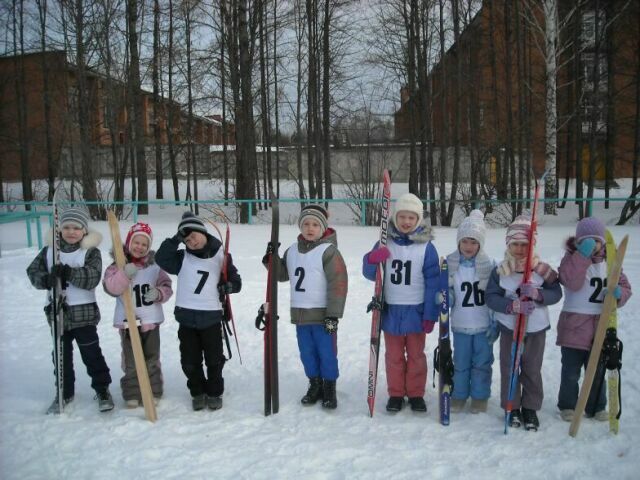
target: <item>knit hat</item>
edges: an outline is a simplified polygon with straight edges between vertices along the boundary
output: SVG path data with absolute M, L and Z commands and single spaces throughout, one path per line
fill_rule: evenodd
M 88 210 L 82 206 L 75 206 L 66 208 L 60 213 L 60 225 L 63 226 L 66 224 L 73 224 L 82 228 L 88 233 L 88 223 L 90 218 Z
M 576 243 L 586 238 L 592 238 L 603 243 L 605 242 L 605 225 L 598 219 L 594 217 L 586 217 L 578 222 L 576 229 Z
M 131 242 L 134 236 L 143 236 L 147 238 L 149 242 L 149 249 L 151 245 L 153 238 L 152 230 L 148 224 L 140 222 L 138 222 L 131 227 L 127 235 L 125 245 L 128 251 L 131 251 Z
M 196 231 L 206 235 L 208 233 L 204 223 L 201 219 L 191 212 L 186 210 L 183 214 L 177 230 L 185 237 L 186 237 L 194 231 Z
M 298 221 L 299 228 L 302 228 L 302 225 L 305 218 L 311 217 L 317 220 L 321 224 L 322 228 L 321 236 L 325 232 L 328 227 L 328 213 L 322 206 L 314 204 L 309 204 L 302 208 Z
M 509 225 L 507 229 L 505 243 L 506 241 L 507 246 L 515 242 L 529 242 L 529 235 L 531 228 L 531 219 L 529 215 L 520 215 Z
M 395 204 L 394 214 L 393 219 L 395 224 L 397 225 L 397 216 L 398 212 L 403 211 L 408 211 L 417 214 L 418 218 L 417 224 L 421 223 L 423 219 L 423 205 L 420 199 L 416 195 L 409 193 L 404 194 L 398 198 Z
M 470 238 L 476 240 L 480 245 L 480 249 L 484 246 L 486 230 L 484 220 L 484 215 L 481 210 L 475 209 L 471 211 L 469 216 L 463 219 L 457 230 L 457 243 L 459 244 L 463 238 Z

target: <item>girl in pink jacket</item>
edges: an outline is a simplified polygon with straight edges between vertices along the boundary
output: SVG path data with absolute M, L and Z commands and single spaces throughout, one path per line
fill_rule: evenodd
M 612 289 L 619 308 L 623 306 L 631 295 L 631 288 L 626 276 L 622 273 L 617 286 L 606 286 L 607 273 L 605 241 L 605 226 L 601 221 L 593 217 L 585 217 L 577 224 L 576 235 L 566 241 L 566 251 L 559 268 L 559 279 L 564 288 L 564 303 L 559 319 L 556 344 L 561 346 L 562 369 L 560 386 L 557 405 L 563 420 L 572 421 L 579 391 L 578 383 L 582 368 L 586 369 L 596 328 L 607 289 Z M 601 421 L 609 420 L 606 410 L 606 384 L 596 377 L 585 409 L 586 415 Z M 596 375 L 604 376 L 604 369 Z
M 108 267 L 104 274 L 103 285 L 106 292 L 117 298 L 114 316 L 114 325 L 119 331 L 122 348 L 122 366 L 124 374 L 120 381 L 123 397 L 128 408 L 137 408 L 141 403 L 141 395 L 136 372 L 134 359 L 124 306 L 121 296 L 127 288 L 131 288 L 132 297 L 135 309 L 136 319 L 153 394 L 157 402 L 163 393 L 163 380 L 160 361 L 160 338 L 158 325 L 164 321 L 162 305 L 173 295 L 171 278 L 154 261 L 155 252 L 150 249 L 152 241 L 152 232 L 150 226 L 140 222 L 133 225 L 129 231 L 123 247 L 127 262 L 122 270 L 114 263 Z

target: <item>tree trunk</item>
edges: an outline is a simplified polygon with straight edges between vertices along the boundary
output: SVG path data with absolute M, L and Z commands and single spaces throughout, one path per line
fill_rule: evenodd
M 161 101 L 159 91 L 160 34 L 160 9 L 159 0 L 154 0 L 153 9 L 153 17 L 154 21 L 153 28 L 153 47 L 152 70 L 153 94 L 153 112 L 154 130 L 155 164 L 156 198 L 163 199 L 163 173 L 162 150 L 160 116 L 159 111 L 161 108 Z
M 545 198 L 558 198 L 556 177 L 557 151 L 557 58 L 558 26 L 558 9 L 557 0 L 544 0 L 545 30 L 545 67 L 546 72 L 545 93 L 545 168 L 546 172 L 545 185 Z M 557 215 L 557 203 L 545 201 L 544 206 L 544 213 L 550 215 Z
M 330 76 L 331 64 L 330 33 L 332 13 L 330 6 L 330 0 L 324 0 L 323 44 L 323 60 L 322 67 L 323 71 L 322 100 L 322 129 L 324 172 L 325 193 L 324 197 L 329 199 L 333 198 L 332 191 L 330 139 Z

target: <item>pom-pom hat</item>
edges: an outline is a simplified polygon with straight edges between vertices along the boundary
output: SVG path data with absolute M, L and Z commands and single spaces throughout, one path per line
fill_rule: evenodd
M 417 224 L 421 223 L 423 219 L 423 205 L 420 199 L 415 195 L 410 193 L 406 193 L 399 197 L 395 203 L 393 221 L 397 226 L 397 214 L 402 211 L 408 211 L 414 213 L 418 216 L 418 220 Z
M 152 231 L 149 225 L 142 222 L 138 222 L 131 227 L 127 235 L 125 245 L 128 251 L 131 251 L 131 242 L 135 236 L 143 236 L 147 238 L 149 242 L 149 247 L 150 249 L 153 240 L 153 236 Z
M 606 227 L 600 220 L 594 217 L 585 217 L 579 221 L 576 227 L 576 242 L 579 242 L 586 238 L 591 238 L 598 240 L 602 243 L 605 243 L 605 233 Z
M 194 231 L 196 231 L 206 235 L 207 234 L 207 230 L 203 221 L 189 210 L 183 213 L 181 221 L 178 226 L 178 230 L 185 238 Z
M 486 231 L 484 220 L 484 215 L 481 210 L 475 209 L 471 211 L 469 216 L 463 219 L 457 230 L 457 243 L 459 244 L 463 238 L 470 238 L 475 240 L 480 244 L 480 248 L 484 247 Z
M 322 206 L 314 204 L 309 204 L 302 208 L 298 222 L 299 228 L 302 228 L 302 225 L 305 219 L 310 217 L 315 219 L 321 224 L 322 228 L 321 236 L 322 236 L 328 227 L 328 213 Z

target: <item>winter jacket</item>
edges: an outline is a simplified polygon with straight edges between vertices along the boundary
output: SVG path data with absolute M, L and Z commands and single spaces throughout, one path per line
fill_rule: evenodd
M 179 249 L 181 240 L 175 236 L 164 240 L 155 255 L 155 261 L 166 273 L 173 275 L 179 275 L 186 251 L 195 256 L 202 259 L 213 258 L 222 246 L 221 241 L 207 233 L 207 244 L 201 250 Z M 224 319 L 223 310 L 198 310 L 175 306 L 174 315 L 177 322 L 186 327 L 202 330 L 220 322 Z M 227 267 L 228 271 L 228 280 L 232 285 L 232 293 L 240 292 L 242 285 L 241 278 L 232 260 L 231 254 L 229 254 Z M 219 281 L 222 282 L 222 274 Z
M 277 258 L 278 264 L 278 281 L 282 282 L 291 280 L 287 267 L 287 254 L 293 248 L 297 248 L 299 253 L 304 254 L 323 244 L 329 244 L 322 256 L 322 262 L 327 284 L 327 308 L 290 308 L 291 322 L 298 325 L 323 324 L 326 317 L 342 318 L 344 311 L 348 289 L 348 276 L 345 262 L 337 247 L 337 234 L 334 229 L 328 228 L 319 240 L 308 242 L 302 235 L 298 236 L 297 241 L 286 250 L 281 258 Z
M 557 328 L 556 345 L 590 351 L 600 314 L 588 314 L 562 311 L 560 315 Z M 577 291 L 581 289 L 585 281 L 587 270 L 592 264 L 602 262 L 606 259 L 604 250 L 595 254 L 590 258 L 586 258 L 577 251 L 574 237 L 570 237 L 567 241 L 565 247 L 566 251 L 559 268 L 559 279 L 564 288 L 573 291 Z M 618 307 L 624 306 L 632 294 L 631 287 L 625 274 L 621 273 L 618 285 L 621 289 L 622 295 L 617 303 Z
M 514 329 L 515 324 L 518 314 L 511 314 L 509 309 L 515 298 L 508 295 L 506 290 L 500 285 L 501 277 L 498 272 L 499 266 L 492 270 L 485 293 L 485 298 L 487 306 L 492 310 L 496 312 L 495 319 L 501 324 L 510 330 Z M 562 289 L 554 271 L 550 276 L 552 280 L 543 280 L 538 274 L 542 296 L 541 301 L 536 301 L 536 310 L 529 317 L 527 324 L 527 333 L 531 333 L 548 329 L 550 328 L 547 306 L 557 303 L 562 299 Z M 514 277 L 509 279 L 517 284 L 522 279 L 523 273 L 513 273 L 508 277 Z M 539 263 L 538 265 L 547 268 L 546 264 Z M 533 271 L 534 276 L 538 275 Z
M 90 230 L 79 243 L 69 244 L 60 238 L 60 251 L 67 253 L 75 252 L 81 249 L 86 250 L 83 267 L 72 268 L 69 283 L 80 289 L 93 291 L 100 282 L 102 270 L 102 261 L 100 251 L 97 247 L 102 239 L 101 233 Z M 96 302 L 91 302 L 78 305 L 64 306 L 64 329 L 69 330 L 90 325 L 97 325 L 101 319 L 99 308 Z M 47 289 L 47 278 L 49 274 L 49 268 L 47 262 L 47 250 L 53 246 L 53 233 L 50 233 L 48 245 L 42 249 L 28 267 L 27 272 L 30 281 L 35 288 L 45 290 Z M 49 323 L 53 320 L 53 313 L 50 303 L 50 291 L 47 296 L 47 304 L 44 309 Z
M 439 284 L 439 260 L 437 251 L 432 242 L 433 237 L 431 228 L 424 221 L 412 232 L 408 234 L 399 233 L 392 221 L 390 221 L 389 240 L 400 246 L 409 246 L 415 243 L 424 244 L 425 251 L 422 272 L 425 285 L 423 299 L 421 303 L 411 305 L 385 304 L 382 314 L 382 330 L 393 335 L 403 335 L 423 332 L 423 320 L 435 321 L 438 317 L 438 306 L 434 303 Z M 362 271 L 365 278 L 375 282 L 377 265 L 369 263 L 369 253 L 364 255 Z M 386 268 L 390 268 L 393 258 L 388 258 Z M 378 248 L 379 242 L 377 242 L 372 249 Z
M 114 297 L 119 297 L 131 286 L 131 281 L 124 272 L 114 262 L 106 269 L 103 279 L 103 287 L 106 293 Z M 154 287 L 159 290 L 160 296 L 154 303 L 164 303 L 173 295 L 172 282 L 168 274 L 160 268 Z M 155 265 L 155 251 L 150 251 L 144 258 L 135 260 L 141 271 Z M 123 324 L 123 319 L 114 318 L 114 325 L 121 328 Z M 161 314 L 153 323 L 161 323 L 164 319 Z M 131 256 L 127 253 L 125 248 L 125 254 L 127 262 L 132 262 Z

